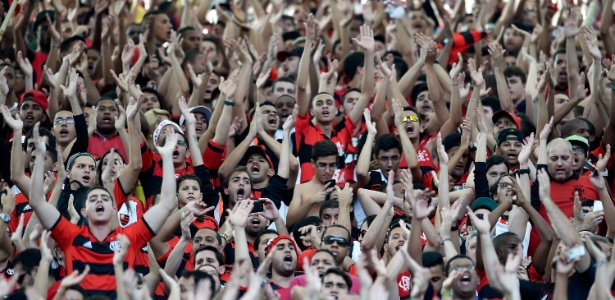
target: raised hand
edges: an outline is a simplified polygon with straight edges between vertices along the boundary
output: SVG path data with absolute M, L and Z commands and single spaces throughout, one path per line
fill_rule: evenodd
M 269 220 L 274 221 L 280 217 L 279 211 L 278 210 L 274 202 L 271 200 L 267 198 L 261 198 L 260 201 L 262 202 L 263 206 L 263 213 L 259 213 L 264 217 Z
M 119 100 L 116 100 L 117 105 L 118 109 L 118 116 L 115 117 L 115 121 L 114 125 L 117 131 L 124 130 L 125 130 L 126 126 L 126 114 L 125 110 Z
M 78 222 L 80 218 L 80 216 L 76 210 L 74 204 L 74 195 L 70 195 L 69 197 L 68 206 L 68 212 L 72 222 Z
M 188 211 L 187 211 L 182 212 L 182 213 L 180 225 L 182 236 L 185 240 L 191 241 L 192 237 L 190 229 L 190 225 L 196 220 L 196 218 L 192 212 Z
M 435 208 L 431 206 L 429 202 L 434 193 L 427 190 L 419 191 L 415 197 L 415 201 L 412 206 L 414 211 L 414 217 L 420 220 L 426 218 L 433 212 Z
M 190 211 L 190 212 L 196 216 L 202 216 L 206 214 L 208 212 L 216 208 L 212 206 L 208 207 L 206 203 L 202 201 L 192 201 L 190 202 L 184 206 L 184 210 Z
M 25 77 L 28 78 L 32 77 L 33 73 L 33 68 L 28 58 L 27 57 L 24 59 L 21 51 L 19 51 L 17 55 L 17 62 L 20 68 L 24 73 Z
M 547 141 L 553 127 L 554 117 L 552 116 L 548 124 L 545 125 L 540 134 L 539 137 L 541 141 Z
M 187 105 L 187 103 L 185 97 L 181 96 L 179 100 L 179 106 L 183 116 L 184 116 L 186 126 L 191 125 L 196 123 L 196 119 L 194 115 L 190 111 Z
M 400 128 L 403 127 L 402 117 L 403 111 L 403 109 L 398 99 L 393 98 L 391 101 L 393 105 L 394 117 L 394 121 L 396 128 Z
M 488 234 L 491 229 L 491 227 L 489 221 L 485 219 L 479 219 L 470 208 L 471 207 L 467 207 L 467 212 L 470 218 L 471 218 L 472 224 L 477 231 L 482 234 Z
M 156 149 L 159 151 L 158 152 L 162 157 L 170 159 L 172 156 L 178 141 L 178 135 L 173 127 L 165 129 L 166 135 L 166 140 L 164 146 L 160 147 L 156 145 Z
M 4 105 L 0 106 L 0 112 L 1 112 L 6 123 L 13 131 L 21 131 L 23 128 L 23 122 L 21 119 L 19 114 L 15 114 L 15 117 L 11 114 L 8 108 Z
M 374 122 L 371 122 L 371 113 L 369 109 L 365 108 L 364 111 L 363 116 L 364 114 L 365 123 L 367 128 L 368 134 L 376 135 L 377 134 L 377 130 Z
M 130 246 L 130 241 L 127 236 L 123 234 L 119 234 L 118 233 L 117 238 L 118 243 L 119 241 L 120 247 L 116 247 L 113 249 L 114 253 L 113 261 L 114 265 L 122 264 L 124 261 L 126 255 Z
M 446 165 L 448 162 L 449 157 L 445 150 L 445 148 L 442 143 L 442 139 L 441 132 L 438 132 L 437 141 L 437 152 L 440 163 Z
M 8 67 L 4 67 L 0 72 L 0 92 L 4 97 L 5 98 L 4 101 L 6 100 L 6 96 L 8 95 L 9 91 L 9 89 L 6 76 L 6 72 L 8 71 Z
M 327 182 L 324 187 L 311 198 L 310 201 L 313 204 L 319 204 L 325 201 L 327 196 L 334 187 L 328 182 Z
M 291 116 L 287 117 L 287 118 L 282 127 L 284 131 L 290 131 L 294 126 L 297 120 L 298 114 L 298 106 L 296 103 L 295 106 L 292 112 Z
M 234 228 L 245 228 L 248 217 L 254 205 L 254 201 L 250 200 L 242 200 L 235 204 L 235 206 L 232 211 L 228 209 L 229 215 L 228 220 L 230 221 Z
M 527 165 L 528 162 L 533 148 L 535 138 L 534 137 L 534 133 L 532 132 L 529 137 L 525 138 L 524 145 L 522 149 L 519 154 L 518 159 L 521 165 Z
M 127 106 L 125 111 L 127 119 L 131 121 L 135 120 L 135 118 L 139 111 L 139 108 L 143 100 L 143 95 L 141 92 L 141 97 L 140 95 L 139 99 L 135 99 L 135 97 L 130 97 L 128 106 Z
M 68 87 L 63 86 L 65 85 L 59 85 L 62 90 L 65 96 L 70 99 L 78 99 L 77 96 L 77 87 L 78 75 L 75 68 L 71 68 L 69 72 L 69 83 Z
M 220 92 L 224 94 L 229 100 L 234 98 L 236 92 L 238 87 L 238 80 L 237 76 L 233 76 L 233 74 L 226 80 L 223 79 L 225 78 L 221 78 L 221 81 L 219 86 Z
M 568 38 L 573 38 L 578 34 L 580 30 L 578 26 L 578 14 L 576 10 L 575 9 L 571 9 L 567 20 L 565 21 L 564 28 L 565 37 Z
M 348 182 L 347 181 L 343 189 L 340 189 L 340 187 L 336 186 L 335 187 L 336 192 L 337 190 L 339 205 L 342 206 L 344 205 L 349 206 L 352 204 L 353 198 L 353 189 L 350 187 Z
M 537 179 L 539 184 L 539 188 L 540 200 L 544 202 L 545 201 L 551 201 L 550 186 L 550 179 L 548 173 L 544 169 L 540 169 L 537 175 Z
M 468 61 L 468 65 L 470 73 L 471 78 L 473 82 L 474 86 L 480 86 L 482 85 L 484 81 L 483 74 L 482 75 L 483 70 L 481 66 L 477 71 L 476 67 L 475 62 L 471 57 Z
M 359 47 L 365 51 L 368 52 L 373 53 L 375 44 L 373 30 L 366 24 L 365 24 L 360 27 L 360 40 L 353 38 L 354 43 Z
M 121 60 L 123 64 L 123 65 L 130 66 L 130 64 L 134 56 L 135 51 L 134 51 L 136 46 L 135 45 L 133 40 L 131 39 L 127 39 L 127 42 L 124 47 L 122 51 L 122 55 Z M 140 52 L 140 55 L 146 55 L 146 53 Z
M 83 281 L 83 280 L 88 274 L 90 270 L 90 269 L 89 265 L 86 265 L 85 269 L 81 273 L 77 270 L 74 271 L 69 275 L 63 278 L 61 282 L 60 287 L 64 288 L 65 289 L 74 285 L 78 284 Z

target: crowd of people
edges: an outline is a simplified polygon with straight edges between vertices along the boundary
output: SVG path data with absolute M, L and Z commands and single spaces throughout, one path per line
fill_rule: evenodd
M 611 191 L 615 186 L 615 66 L 615 0 L 479 0 L 367 0 L 206 0 L 196 1 L 128 0 L 2 0 L 3 26 L 0 30 L 0 233 L 0 295 L 6 299 L 111 300 L 290 299 L 611 299 L 615 293 L 615 260 L 611 260 L 615 233 L 615 207 Z

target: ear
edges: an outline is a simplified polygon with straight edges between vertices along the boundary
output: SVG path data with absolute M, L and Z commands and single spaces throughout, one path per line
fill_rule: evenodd
M 224 188 L 224 190 L 223 191 L 225 195 L 229 195 L 229 191 L 228 188 Z
M 85 207 L 81 209 L 81 215 L 85 218 L 87 219 L 87 212 L 85 208 Z
M 314 114 L 314 110 L 312 109 L 310 109 L 310 116 L 312 116 L 313 118 Z
M 268 177 L 273 177 L 275 174 L 275 169 L 271 169 L 271 167 L 267 174 Z
M 202 201 L 203 197 L 203 193 L 199 193 L 198 201 Z
M 57 172 L 58 168 L 57 167 L 57 162 L 53 163 L 52 173 L 53 172 Z
M 221 266 L 220 267 L 220 274 L 224 274 L 226 271 L 226 267 L 227 266 L 223 265 Z M 256 255 L 256 252 L 255 253 Z

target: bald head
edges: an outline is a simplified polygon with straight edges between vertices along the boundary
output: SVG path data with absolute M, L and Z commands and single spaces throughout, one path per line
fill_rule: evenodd
M 566 140 L 561 138 L 556 138 L 550 142 L 547 146 L 548 166 L 549 170 L 552 180 L 563 182 L 571 176 L 573 171 L 572 168 L 573 161 L 572 152 L 572 147 L 570 143 Z

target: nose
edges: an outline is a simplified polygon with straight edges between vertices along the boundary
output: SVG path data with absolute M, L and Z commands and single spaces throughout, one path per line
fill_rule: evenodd
M 331 224 L 331 225 L 335 225 L 337 223 L 337 219 L 333 218 Z

